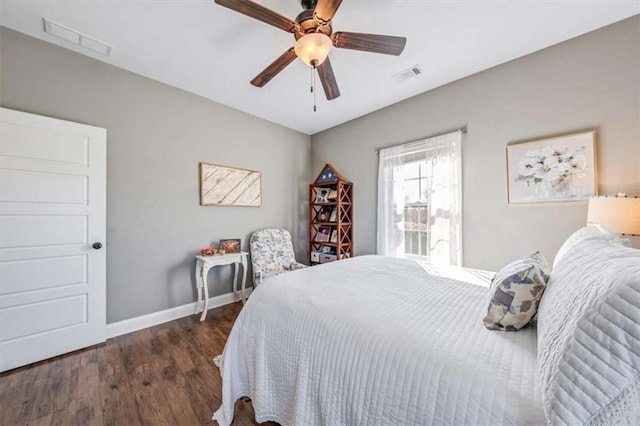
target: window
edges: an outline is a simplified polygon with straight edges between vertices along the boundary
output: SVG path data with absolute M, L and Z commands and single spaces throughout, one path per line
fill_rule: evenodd
M 424 257 L 428 255 L 427 249 L 428 245 L 427 240 L 427 227 L 428 207 L 426 203 L 413 203 L 404 206 L 404 255 L 414 255 Z
M 427 230 L 428 210 L 427 197 L 426 164 L 424 161 L 412 161 L 404 163 L 401 177 L 402 181 L 400 186 L 404 195 L 404 209 L 403 213 L 404 221 L 404 255 L 427 256 Z
M 460 265 L 461 261 L 461 143 L 461 131 L 390 148 L 380 151 L 378 191 L 378 254 L 400 257 L 417 257 L 437 263 Z

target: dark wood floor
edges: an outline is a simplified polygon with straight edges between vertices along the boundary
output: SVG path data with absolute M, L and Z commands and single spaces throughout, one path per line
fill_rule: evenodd
M 199 317 L 192 316 L 108 340 L 106 344 L 62 356 L 8 372 L 0 375 L 0 425 L 142 425 L 192 425 L 217 424 L 210 418 L 221 402 L 221 379 L 218 369 L 212 364 L 212 358 L 222 352 L 227 336 L 242 306 L 237 303 L 209 311 L 206 322 L 199 323 Z M 253 411 L 250 403 L 237 402 L 234 425 L 255 425 Z

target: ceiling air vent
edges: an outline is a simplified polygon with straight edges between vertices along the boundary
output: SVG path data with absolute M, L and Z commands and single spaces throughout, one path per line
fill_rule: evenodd
M 417 64 L 404 70 L 392 76 L 393 79 L 398 82 L 403 82 L 409 79 L 417 76 L 423 73 L 421 66 Z
M 60 24 L 43 17 L 44 31 L 49 34 L 67 41 L 92 51 L 109 57 L 113 46 Z

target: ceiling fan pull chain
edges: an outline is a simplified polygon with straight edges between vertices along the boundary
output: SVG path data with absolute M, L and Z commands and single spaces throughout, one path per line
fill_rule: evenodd
M 315 75 L 316 77 L 316 65 L 314 61 L 312 71 L 312 85 L 311 90 L 313 94 L 313 111 L 315 112 L 317 111 L 316 102 L 316 89 L 315 91 L 316 80 Z

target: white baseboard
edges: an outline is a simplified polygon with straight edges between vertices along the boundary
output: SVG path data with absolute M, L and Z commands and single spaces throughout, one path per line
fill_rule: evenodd
M 112 323 L 106 325 L 107 339 L 147 328 L 187 316 L 194 315 L 197 303 L 193 302 L 187 304 L 164 310 Z M 240 300 L 240 294 L 235 294 L 232 292 L 210 298 L 208 302 L 209 309 L 220 307 Z M 246 290 L 247 298 L 251 293 L 251 287 Z

